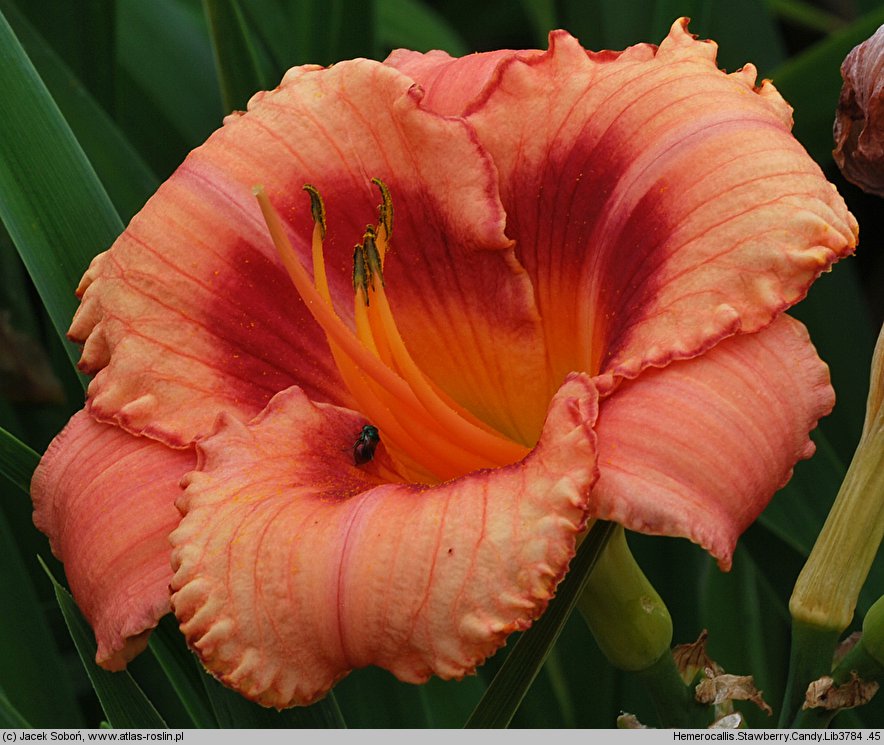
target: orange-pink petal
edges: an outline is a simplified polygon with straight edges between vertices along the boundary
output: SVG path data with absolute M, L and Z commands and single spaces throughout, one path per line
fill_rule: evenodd
M 495 169 L 468 124 L 425 111 L 410 78 L 380 63 L 357 59 L 326 70 L 307 66 L 290 70 L 277 90 L 253 96 L 247 113 L 235 115 L 187 160 L 134 220 L 113 247 L 94 262 L 81 285 L 83 301 L 70 333 L 85 344 L 82 367 L 96 376 L 90 387 L 90 411 L 99 418 L 178 446 L 209 430 L 221 408 L 249 419 L 261 410 L 275 393 L 297 383 L 313 399 L 349 406 L 353 403 L 331 359 L 325 339 L 282 270 L 251 189 L 261 183 L 290 230 L 291 240 L 306 266 L 310 266 L 311 210 L 302 186 L 311 182 L 324 197 L 328 218 L 325 252 L 330 286 L 339 314 L 352 323 L 352 254 L 368 223 L 377 222 L 381 195 L 370 179 L 381 178 L 391 190 L 395 214 L 393 243 L 385 266 L 388 293 L 412 355 L 449 393 L 480 415 L 518 433 L 520 420 L 511 413 L 527 391 L 540 401 L 545 393 L 545 362 L 537 313 L 527 275 L 514 259 L 497 193 Z
M 708 549 L 727 570 L 738 537 L 757 518 L 777 489 L 789 480 L 794 464 L 815 452 L 808 434 L 835 403 L 826 365 L 819 359 L 802 324 L 784 314 L 769 327 L 757 333 L 729 338 L 702 356 L 643 373 L 637 380 L 623 383 L 602 405 L 598 425 L 600 478 L 593 491 L 591 510 L 594 516 L 616 521 L 638 532 L 686 537 Z
M 48 535 L 54 554 L 64 563 L 66 576 L 75 600 L 95 632 L 97 643 L 96 661 L 109 670 L 120 670 L 145 647 L 149 632 L 169 610 L 170 550 L 168 535 L 181 518 L 173 503 L 180 494 L 179 479 L 195 465 L 194 450 L 174 450 L 150 440 L 134 437 L 113 426 L 98 423 L 81 410 L 51 444 L 34 474 L 31 486 L 36 526 Z
M 525 60 L 543 53 L 538 50 L 498 50 L 455 58 L 440 50 L 421 53 L 405 49 L 397 49 L 392 52 L 384 62 L 409 76 L 424 90 L 424 107 L 447 116 L 460 116 L 483 94 L 484 88 L 495 80 L 502 67 L 501 63 L 515 57 Z
M 543 611 L 575 551 L 576 538 L 584 526 L 589 489 L 596 478 L 594 423 L 597 410 L 595 390 L 587 376 L 572 376 L 553 399 L 539 444 L 524 461 L 497 470 L 481 471 L 434 487 L 381 483 L 374 473 L 375 462 L 359 468 L 353 464 L 352 444 L 365 421 L 353 411 L 312 402 L 296 387 L 278 395 L 249 426 L 223 416 L 215 433 L 198 445 L 199 469 L 190 475 L 180 504 L 184 518 L 172 535 L 174 573 L 172 604 L 188 642 L 214 676 L 267 707 L 309 704 L 352 669 L 372 664 L 385 667 L 406 682 L 424 682 L 431 674 L 460 679 L 501 645 L 510 632 L 525 628 Z M 375 459 L 384 462 L 383 435 Z
M 502 200 L 507 213 L 507 235 L 517 241 L 517 256 L 531 275 L 556 379 L 574 369 L 608 373 L 597 382 L 607 391 L 615 384 L 614 377 L 635 377 L 643 368 L 694 356 L 734 333 L 756 331 L 803 297 L 814 278 L 855 247 L 857 226 L 840 197 L 791 134 L 791 110 L 768 80 L 757 86 L 752 65 L 728 75 L 716 68 L 716 44 L 694 40 L 682 19 L 658 48 L 643 44 L 620 53 L 588 53 L 564 31 L 551 34 L 549 52 L 528 58 L 508 56 L 466 113 L 499 170 Z

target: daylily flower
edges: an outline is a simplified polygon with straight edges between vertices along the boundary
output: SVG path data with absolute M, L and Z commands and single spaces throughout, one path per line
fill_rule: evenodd
M 791 111 L 768 81 L 756 86 L 751 64 L 729 75 L 716 69 L 714 43 L 694 40 L 681 19 L 661 45 L 592 53 L 563 31 L 551 34 L 549 51 L 502 51 L 453 59 L 442 53 L 394 52 L 385 63 L 361 60 L 291 69 L 276 90 L 258 94 L 187 159 L 108 251 L 94 260 L 77 291 L 83 300 L 69 334 L 84 345 L 81 368 L 94 375 L 86 405 L 50 447 L 34 478 L 35 519 L 63 561 L 75 597 L 96 631 L 99 663 L 118 670 L 144 646 L 149 630 L 171 606 L 192 649 L 216 677 L 262 704 L 279 707 L 313 702 L 353 668 L 380 664 L 405 681 L 462 677 L 544 611 L 589 519 L 613 519 L 634 530 L 690 538 L 728 567 L 736 540 L 813 447 L 807 434 L 834 403 L 827 372 L 800 323 L 784 315 L 819 274 L 855 247 L 857 226 L 835 191 L 790 133 Z

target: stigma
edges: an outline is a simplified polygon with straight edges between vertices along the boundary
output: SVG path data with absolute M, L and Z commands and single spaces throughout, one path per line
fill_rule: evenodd
M 325 205 L 318 189 L 310 184 L 303 186 L 309 197 L 313 221 L 312 248 L 313 278 L 309 275 L 289 241 L 278 214 L 261 186 L 253 189 L 278 254 L 301 298 L 325 333 L 336 366 L 359 411 L 385 433 L 383 443 L 396 472 L 379 474 L 389 480 L 432 483 L 453 479 L 479 469 L 499 467 L 520 461 L 529 450 L 498 432 L 455 401 L 419 367 L 410 354 L 398 328 L 386 292 L 384 265 L 393 232 L 393 208 L 391 192 L 380 179 L 371 179 L 380 192 L 377 224 L 369 224 L 353 251 L 353 328 L 343 321 L 337 311 L 328 284 L 323 248 L 327 229 Z

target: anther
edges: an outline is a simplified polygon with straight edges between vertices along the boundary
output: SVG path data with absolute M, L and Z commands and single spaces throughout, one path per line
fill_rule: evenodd
M 380 223 L 385 229 L 386 239 L 390 240 L 393 228 L 393 213 L 392 198 L 389 190 L 385 183 L 378 178 L 372 178 L 371 181 L 380 189 L 382 196 L 382 203 L 379 207 L 379 217 Z
M 353 260 L 353 283 L 354 291 L 358 296 L 360 288 L 362 291 L 364 304 L 369 306 L 369 297 L 368 290 L 371 279 L 370 271 L 366 262 L 365 251 L 362 245 L 357 244 L 354 249 Z
M 302 189 L 309 194 L 311 205 L 311 212 L 314 223 L 320 226 L 321 237 L 324 241 L 326 234 L 326 216 L 324 203 L 320 194 L 317 188 L 310 184 L 305 184 Z
M 373 289 L 377 290 L 374 280 L 376 276 L 379 278 L 381 287 L 385 287 L 381 258 L 377 246 L 375 229 L 369 225 L 366 229 L 363 240 L 364 258 L 367 270 L 369 283 Z

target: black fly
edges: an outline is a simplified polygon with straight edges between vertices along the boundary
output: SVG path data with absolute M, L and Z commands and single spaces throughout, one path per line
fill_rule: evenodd
M 353 445 L 353 449 L 354 461 L 356 465 L 362 465 L 372 460 L 376 449 L 380 441 L 379 432 L 378 428 L 369 424 L 363 426 L 359 436 Z

